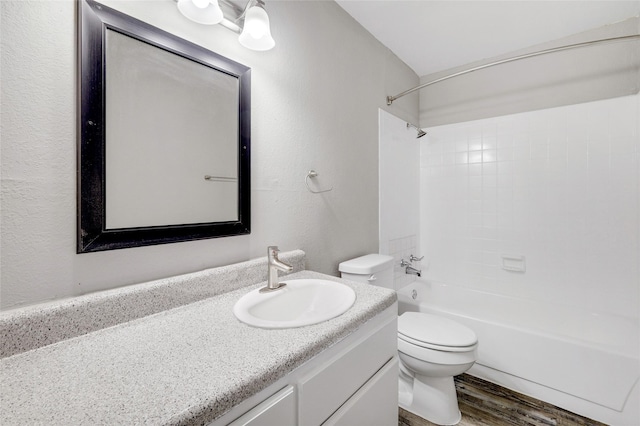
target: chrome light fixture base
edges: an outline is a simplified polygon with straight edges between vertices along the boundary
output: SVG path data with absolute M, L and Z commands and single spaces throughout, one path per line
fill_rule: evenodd
M 270 50 L 275 46 L 275 42 L 271 34 L 269 18 L 264 8 L 265 4 L 263 0 L 248 0 L 244 8 L 240 8 L 236 2 L 229 0 L 175 0 L 181 14 L 192 21 L 200 24 L 209 25 L 219 24 L 230 30 L 240 34 L 239 41 L 246 48 L 257 51 L 263 51 Z

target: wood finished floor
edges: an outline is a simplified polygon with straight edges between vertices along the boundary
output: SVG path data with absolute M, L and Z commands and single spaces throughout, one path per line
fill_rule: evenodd
M 467 374 L 455 377 L 459 406 L 462 413 L 462 419 L 458 426 L 504 426 L 508 425 L 527 426 L 607 426 L 602 423 L 591 420 L 549 404 Z M 400 409 L 398 426 L 434 426 L 434 424 L 405 410 Z

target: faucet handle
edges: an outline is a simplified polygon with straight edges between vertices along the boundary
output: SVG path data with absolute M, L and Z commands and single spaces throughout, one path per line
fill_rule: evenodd
M 401 259 L 400 266 L 403 267 L 407 266 L 411 266 L 411 261 L 408 261 L 404 259 Z
M 273 256 L 277 256 L 278 252 L 279 254 L 279 250 L 278 246 L 268 246 L 267 251 L 268 251 L 268 255 L 269 257 Z
M 412 254 L 410 256 L 410 262 L 417 261 L 422 261 L 420 260 L 424 259 L 424 254 L 421 258 L 420 256 L 419 258 Z

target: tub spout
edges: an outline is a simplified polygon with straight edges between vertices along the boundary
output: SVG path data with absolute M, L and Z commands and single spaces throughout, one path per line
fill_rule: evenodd
M 419 277 L 421 277 L 421 270 L 419 270 L 409 265 L 407 265 L 405 270 L 406 272 L 406 274 L 411 274 L 416 275 Z

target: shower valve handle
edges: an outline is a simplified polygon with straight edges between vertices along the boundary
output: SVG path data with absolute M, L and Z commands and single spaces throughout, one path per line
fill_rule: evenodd
M 420 261 L 425 258 L 423 257 L 425 256 L 419 257 L 419 258 L 415 256 L 412 253 L 410 256 L 410 260 L 411 262 L 416 261 Z

